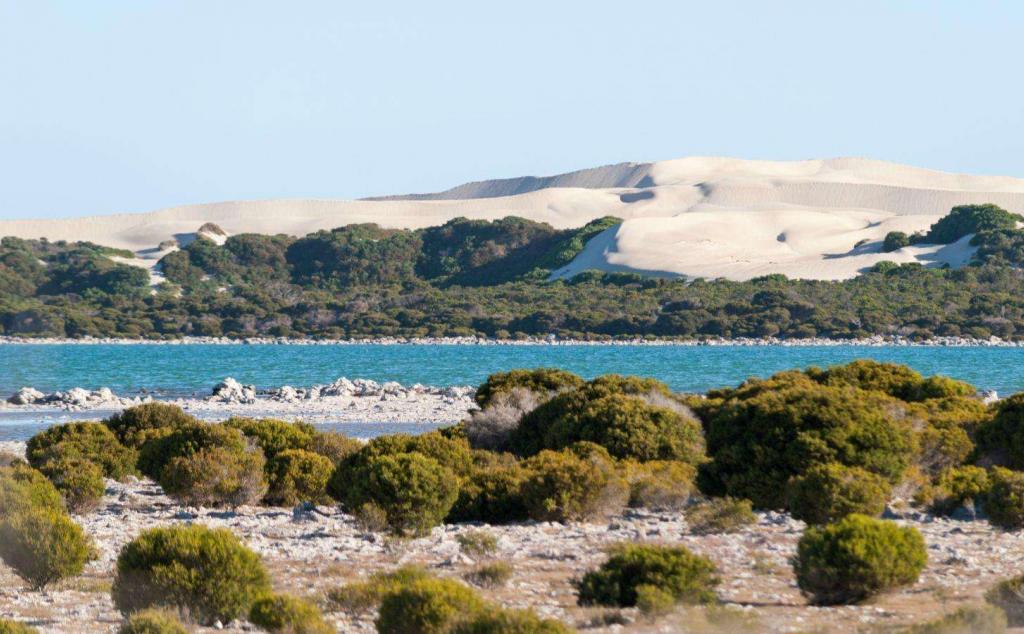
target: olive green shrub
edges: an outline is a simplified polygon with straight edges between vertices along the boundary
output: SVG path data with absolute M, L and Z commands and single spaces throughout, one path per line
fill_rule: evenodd
M 543 619 L 531 610 L 514 610 L 490 607 L 456 623 L 450 629 L 451 634 L 569 634 L 573 631 L 562 623 L 554 619 Z
M 834 522 L 854 513 L 873 517 L 882 515 L 891 492 L 891 486 L 884 478 L 859 467 L 848 467 L 839 463 L 830 463 L 814 466 L 801 475 L 792 478 L 788 484 L 787 505 L 793 517 L 811 524 L 825 524 Z
M 221 424 L 196 422 L 177 426 L 165 434 L 148 439 L 139 450 L 138 467 L 143 474 L 159 482 L 166 466 L 173 460 L 180 457 L 189 457 L 204 449 L 218 447 L 223 448 L 232 453 L 245 453 L 249 448 L 249 444 L 245 436 L 237 429 Z
M 192 506 L 235 507 L 257 503 L 267 491 L 264 469 L 265 463 L 262 453 L 257 450 L 236 451 L 223 447 L 208 447 L 191 454 L 173 458 L 163 469 L 159 481 L 166 494 L 181 503 Z
M 328 591 L 327 596 L 328 601 L 338 608 L 344 610 L 359 613 L 364 613 L 376 607 L 385 595 L 395 592 L 401 587 L 422 580 L 431 578 L 430 574 L 423 568 L 409 565 L 391 571 L 375 573 L 365 581 L 351 583 Z
M 579 604 L 630 607 L 637 605 L 638 596 L 637 589 L 643 586 L 652 586 L 668 594 L 678 603 L 709 603 L 716 600 L 715 589 L 719 582 L 715 566 L 709 559 L 695 554 L 683 546 L 665 546 L 638 544 L 619 544 L 610 551 L 608 559 L 598 568 L 588 572 L 576 582 Z
M 628 500 L 628 485 L 615 471 L 593 460 L 582 458 L 570 451 L 559 452 L 544 450 L 521 463 L 525 474 L 520 489 L 523 502 L 530 517 L 537 520 L 562 522 L 587 520 L 609 515 L 619 511 Z
M 856 603 L 888 590 L 915 583 L 928 560 L 924 540 L 914 527 L 901 527 L 894 523 L 854 514 L 848 516 L 836 523 L 821 527 L 809 527 L 799 541 L 793 567 L 798 585 L 815 603 L 825 605 Z
M 249 621 L 266 631 L 290 634 L 327 634 L 335 632 L 334 628 L 327 624 L 317 606 L 305 600 L 290 595 L 272 594 L 261 598 L 254 602 L 249 613 Z
M 1005 614 L 1009 627 L 1024 627 L 1024 575 L 1022 575 L 998 582 L 985 593 L 984 598 L 990 604 L 1001 609 Z
M 102 468 L 95 463 L 85 459 L 72 457 L 48 461 L 39 470 L 48 478 L 59 492 L 68 510 L 73 513 L 82 514 L 96 509 L 100 504 L 105 491 L 104 473 Z
M 629 486 L 629 506 L 636 508 L 640 507 L 665 510 L 677 510 L 685 507 L 695 491 L 696 467 L 687 463 L 672 461 L 654 461 L 639 463 L 630 461 L 623 465 L 623 474 Z
M 503 524 L 528 519 L 529 515 L 522 494 L 522 485 L 527 473 L 515 458 L 508 454 L 500 454 L 485 451 L 473 453 L 476 458 L 470 472 L 460 486 L 458 497 L 446 520 L 450 522 L 483 522 L 491 524 Z
M 512 577 L 514 573 L 513 567 L 507 562 L 500 561 L 481 564 L 468 571 L 464 576 L 465 580 L 476 586 L 483 588 L 496 588 L 505 586 Z
M 938 619 L 909 628 L 908 634 L 1003 634 L 1007 628 L 1007 617 L 1004 611 L 994 606 L 989 605 L 974 607 L 962 607 Z
M 337 465 L 363 447 L 364 443 L 357 439 L 348 437 L 341 433 L 326 431 L 316 431 L 311 438 L 307 450 L 330 459 L 333 464 Z
M 580 387 L 584 382 L 581 377 L 565 370 L 550 368 L 538 368 L 533 370 L 519 369 L 497 373 L 490 375 L 485 382 L 478 387 L 475 397 L 477 403 L 481 409 L 485 409 L 500 395 L 509 393 L 514 389 L 519 388 L 527 390 L 536 394 L 543 398 L 560 391 Z
M 232 417 L 222 423 L 226 426 L 239 430 L 248 438 L 253 439 L 262 450 L 267 460 L 271 460 L 282 451 L 308 448 L 317 432 L 311 425 L 300 422 L 291 422 L 275 419 L 258 419 L 239 417 Z
M 211 624 L 218 620 L 225 623 L 246 614 L 255 601 L 269 592 L 269 577 L 259 557 L 240 542 L 229 529 L 212 529 L 199 525 L 154 528 L 145 531 L 122 548 L 117 560 L 112 596 L 116 607 L 126 614 L 150 607 L 172 607 L 187 612 L 191 618 L 202 624 Z
M 150 438 L 164 434 L 177 427 L 199 422 L 179 407 L 175 405 L 155 401 L 131 407 L 106 419 L 104 423 L 117 437 L 126 446 L 138 449 Z
M 427 578 L 402 585 L 382 597 L 376 622 L 377 630 L 380 634 L 445 634 L 460 620 L 471 618 L 485 609 L 486 603 L 474 590 L 459 582 L 443 578 Z
M 461 551 L 471 557 L 484 557 L 492 555 L 496 552 L 498 545 L 498 539 L 496 535 L 490 531 L 479 529 L 467 531 L 456 535 L 456 541 L 459 545 Z
M 931 492 L 930 510 L 937 514 L 947 515 L 968 503 L 974 505 L 984 502 L 984 498 L 991 487 L 991 483 L 988 471 L 980 467 L 969 465 L 947 469 L 939 476 Z
M 0 618 L 0 634 L 37 634 L 38 630 L 25 624 L 11 620 Z
M 990 486 L 984 496 L 984 506 L 986 514 L 992 524 L 1005 530 L 1018 530 L 1024 527 L 1024 472 L 1014 471 L 998 467 L 991 470 L 989 477 Z
M 65 506 L 61 495 L 51 482 L 40 472 L 24 464 L 7 467 L 0 467 L 0 519 L 12 516 L 18 513 L 35 508 L 42 508 L 59 511 L 63 511 Z
M 169 610 L 153 609 L 147 609 L 129 615 L 119 630 L 119 634 L 188 634 L 188 631 L 175 613 Z
M 63 510 L 39 506 L 21 510 L 0 519 L 0 558 L 34 589 L 39 590 L 52 583 L 79 575 L 94 553 L 92 544 L 80 526 L 71 519 Z
M 978 431 L 976 439 L 980 456 L 986 458 L 988 462 L 1015 469 L 1024 469 L 1024 391 L 1001 400 L 993 405 L 993 416 Z
M 691 533 L 699 535 L 733 533 L 756 523 L 757 518 L 753 510 L 752 503 L 748 500 L 725 496 L 705 499 L 700 501 L 686 509 L 684 516 Z
M 50 461 L 68 458 L 82 459 L 94 462 L 102 468 L 105 476 L 114 479 L 121 480 L 134 473 L 137 454 L 133 449 L 124 446 L 104 424 L 95 422 L 74 422 L 52 426 L 28 440 L 26 454 L 30 464 L 38 469 Z
M 266 463 L 266 471 L 269 487 L 265 500 L 269 504 L 279 506 L 293 506 L 300 502 L 310 502 L 316 504 L 326 503 L 330 499 L 326 491 L 328 482 L 334 470 L 334 463 L 327 457 L 303 449 L 287 449 L 278 453 Z

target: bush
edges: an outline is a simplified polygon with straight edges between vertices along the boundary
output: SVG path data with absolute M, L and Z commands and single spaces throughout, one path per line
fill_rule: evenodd
M 797 553 L 793 560 L 793 566 L 799 588 L 816 603 L 825 605 L 855 603 L 890 589 L 915 583 L 928 561 L 924 541 L 916 528 L 899 526 L 892 522 L 879 520 L 854 514 L 828 526 L 808 528 L 798 543 Z
M 570 372 L 559 369 L 549 368 L 538 368 L 532 370 L 518 369 L 493 374 L 477 389 L 475 400 L 481 409 L 485 409 L 501 395 L 511 393 L 515 388 L 525 389 L 539 396 L 542 400 L 552 394 L 565 390 L 580 387 L 584 382 L 582 378 Z
M 179 406 L 158 402 L 150 402 L 128 408 L 106 419 L 104 423 L 125 446 L 138 449 L 149 439 L 164 434 L 177 427 L 197 423 L 197 419 L 184 412 Z
M 625 477 L 630 489 L 629 506 L 668 510 L 677 510 L 685 507 L 695 489 L 694 482 L 697 470 L 690 464 L 673 461 L 652 461 L 644 463 L 627 463 L 624 468 Z
M 327 595 L 328 600 L 341 609 L 360 613 L 368 611 L 377 606 L 385 595 L 395 592 L 401 587 L 422 580 L 431 578 L 428 572 L 422 568 L 415 566 L 405 566 L 391 572 L 374 574 L 367 581 L 352 583 L 330 591 Z
M 361 449 L 365 444 L 357 439 L 347 437 L 343 434 L 335 432 L 324 432 L 316 431 L 312 437 L 307 450 L 330 459 L 335 466 Z
M 465 579 L 471 583 L 482 588 L 495 588 L 504 586 L 511 578 L 513 574 L 513 569 L 511 565 L 505 562 L 493 562 L 478 566 L 465 575 Z
M 502 392 L 491 398 L 484 409 L 471 412 L 470 419 L 464 423 L 464 434 L 473 448 L 495 451 L 510 451 L 513 434 L 523 416 L 534 410 L 542 401 L 536 393 L 521 387 L 515 387 L 507 392 Z
M 28 442 L 26 455 L 30 464 L 39 469 L 48 462 L 65 458 L 74 458 L 88 460 L 102 467 L 105 477 L 121 480 L 135 472 L 136 452 L 122 444 L 110 430 L 101 423 L 89 422 L 76 422 L 53 426 L 31 438 Z
M 54 582 L 79 575 L 93 554 L 91 542 L 80 527 L 63 510 L 41 507 L 33 507 L 4 517 L 0 525 L 0 558 L 35 590 L 39 590 Z
M 950 244 L 969 234 L 976 234 L 984 232 L 1015 229 L 1018 221 L 1024 221 L 1024 217 L 1007 211 L 993 204 L 972 204 L 953 207 L 949 213 L 931 226 L 929 230 L 919 241 L 930 244 Z
M 358 508 L 352 513 L 358 528 L 363 531 L 372 533 L 385 531 L 388 527 L 387 514 L 381 507 L 373 503 L 365 503 Z
M 325 622 L 319 609 L 312 603 L 292 596 L 276 594 L 263 597 L 254 603 L 249 614 L 249 620 L 255 625 L 269 632 L 284 632 L 290 634 L 325 634 L 335 632 L 334 628 L 330 626 Z
M 890 485 L 882 477 L 858 467 L 848 467 L 838 463 L 830 463 L 813 467 L 803 474 L 792 479 L 788 486 L 788 507 L 793 517 L 811 524 L 825 524 L 833 522 L 854 513 L 875 517 L 882 515 L 891 491 Z
M 934 490 L 931 505 L 932 513 L 947 515 L 966 504 L 976 505 L 986 494 L 992 485 L 987 470 L 976 466 L 969 465 L 945 470 L 939 477 Z
M 222 447 L 209 447 L 190 455 L 173 458 L 163 470 L 159 482 L 166 494 L 181 503 L 192 506 L 235 507 L 257 503 L 268 490 L 264 475 L 264 458 L 259 451 L 235 451 Z
M 180 457 L 187 458 L 203 450 L 217 447 L 226 449 L 232 453 L 244 453 L 248 448 L 248 442 L 239 430 L 220 424 L 198 422 L 177 427 L 162 436 L 150 438 L 139 450 L 138 469 L 144 474 L 154 480 L 159 481 L 166 466 L 173 460 Z
M 557 452 L 545 450 L 523 462 L 524 478 L 521 485 L 522 500 L 531 518 L 543 521 L 580 521 L 609 515 L 619 511 L 628 499 L 628 488 L 615 472 L 593 461 L 579 457 L 570 451 Z
M 293 506 L 301 502 L 310 502 L 316 504 L 321 504 L 330 501 L 326 492 L 327 484 L 334 470 L 334 465 L 330 459 L 310 451 L 298 449 L 288 449 L 280 452 L 267 463 L 266 470 L 270 486 L 265 501 L 271 505 L 284 506 Z
M 22 623 L 6 619 L 0 618 L 0 634 L 37 634 L 38 630 Z
M 39 508 L 61 511 L 65 509 L 64 503 L 60 494 L 54 486 L 43 474 L 27 465 L 16 465 L 9 467 L 0 467 L 0 518 L 6 518 L 30 509 Z
M 1024 391 L 1010 396 L 997 402 L 993 406 L 994 416 L 982 425 L 978 431 L 976 440 L 979 452 L 988 455 L 991 462 L 1015 469 L 1024 469 Z
M 166 610 L 150 609 L 138 612 L 129 616 L 126 621 L 119 630 L 119 634 L 188 634 L 188 631 L 173 612 Z
M 1002 634 L 1007 629 L 1007 617 L 1001 609 L 993 606 L 983 606 L 979 607 L 963 607 L 936 620 L 910 628 L 909 634 Z
M 984 505 L 987 516 L 992 524 L 1006 530 L 1016 530 L 1024 528 L 1024 473 L 1001 468 L 994 468 L 990 474 L 990 486 L 985 497 Z
M 61 496 L 67 509 L 72 513 L 81 514 L 95 510 L 101 503 L 105 490 L 104 473 L 101 467 L 90 461 L 80 458 L 63 458 L 47 462 L 40 470 L 54 485 Z
M 257 419 L 238 417 L 232 417 L 222 423 L 226 426 L 239 430 L 248 438 L 253 439 L 262 450 L 267 460 L 271 460 L 279 453 L 286 450 L 305 449 L 309 447 L 316 433 L 315 429 L 310 425 L 300 422 L 294 423 L 276 419 Z
M 996 584 L 985 593 L 985 600 L 1003 611 L 1010 627 L 1019 627 L 1024 626 L 1024 576 L 1019 576 L 1004 580 Z
M 118 556 L 112 594 L 115 606 L 125 614 L 154 606 L 173 606 L 186 611 L 200 623 L 210 624 L 218 620 L 226 623 L 246 613 L 255 600 L 269 591 L 269 578 L 258 556 L 246 547 L 227 529 L 212 529 L 199 525 L 156 528 L 145 531 L 124 547 Z
M 450 630 L 451 634 L 569 634 L 572 630 L 557 620 L 540 618 L 531 610 L 512 610 L 490 607 L 457 623 Z
M 402 585 L 382 598 L 376 623 L 379 634 L 444 634 L 461 618 L 470 618 L 484 609 L 485 603 L 473 589 L 453 580 L 438 578 L 428 578 Z
M 678 603 L 709 603 L 716 600 L 715 589 L 719 582 L 714 564 L 708 559 L 694 554 L 683 546 L 673 547 L 637 544 L 620 544 L 611 550 L 607 561 L 597 569 L 586 573 L 577 583 L 579 605 L 600 605 L 629 607 L 637 605 L 637 589 L 641 586 L 652 586 L 668 594 Z
M 498 543 L 497 537 L 491 532 L 484 530 L 472 530 L 456 535 L 456 540 L 460 547 L 461 551 L 471 557 L 480 557 L 493 555 L 497 549 Z
M 726 497 L 706 499 L 688 508 L 685 513 L 685 518 L 691 534 L 702 535 L 735 532 L 745 527 L 756 523 L 757 518 L 752 509 L 752 504 L 749 500 Z
M 889 253 L 910 245 L 910 241 L 909 237 L 905 232 L 897 231 L 887 232 L 884 238 L 882 248 L 882 252 Z
M 371 456 L 353 472 L 341 499 L 346 510 L 352 512 L 368 503 L 374 503 L 386 513 L 388 526 L 397 533 L 411 532 L 421 534 L 441 522 L 451 509 L 458 494 L 458 481 L 454 474 L 435 460 L 418 453 L 402 453 L 394 455 Z M 337 472 L 331 482 L 338 482 Z

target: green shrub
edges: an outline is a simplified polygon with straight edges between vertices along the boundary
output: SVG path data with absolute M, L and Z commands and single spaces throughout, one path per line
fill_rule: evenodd
M 933 224 L 920 241 L 929 244 L 950 244 L 969 234 L 976 234 L 984 232 L 1015 229 L 1018 221 L 1024 221 L 1024 217 L 1007 211 L 993 204 L 970 204 L 953 207 L 949 213 Z
M 620 544 L 610 551 L 608 559 L 598 569 L 587 572 L 577 583 L 579 605 L 636 606 L 638 598 L 637 589 L 642 586 L 652 586 L 668 594 L 678 603 L 709 603 L 716 600 L 715 589 L 719 582 L 714 564 L 708 559 L 694 554 L 682 545 L 674 547 L 638 544 Z
M 471 583 L 482 588 L 495 588 L 505 586 L 513 575 L 513 569 L 511 565 L 506 562 L 492 562 L 477 566 L 470 571 L 465 575 L 465 579 Z
M 227 529 L 212 529 L 198 525 L 156 528 L 145 531 L 124 547 L 118 557 L 112 593 L 115 606 L 124 613 L 155 606 L 172 606 L 186 611 L 200 623 L 209 624 L 218 620 L 225 623 L 245 614 L 255 600 L 269 591 L 269 578 L 258 556 L 246 547 Z
M 931 509 L 933 513 L 948 515 L 967 503 L 975 504 L 981 501 L 990 489 L 991 484 L 988 472 L 984 469 L 976 466 L 968 465 L 949 469 L 939 475 L 932 498 Z
M 431 578 L 429 573 L 423 568 L 416 566 L 405 566 L 390 572 L 373 574 L 367 581 L 351 583 L 329 591 L 326 598 L 333 604 L 343 610 L 359 613 L 368 611 L 377 606 L 385 595 L 395 592 L 401 587 L 422 580 Z
M 158 402 L 150 402 L 128 408 L 106 419 L 104 423 L 117 437 L 126 446 L 138 449 L 150 438 L 164 434 L 177 427 L 198 423 L 196 419 L 175 405 Z
M 307 450 L 330 459 L 335 466 L 361 449 L 365 445 L 360 440 L 348 437 L 338 432 L 324 432 L 318 431 L 313 434 Z
M 516 388 L 522 388 L 543 396 L 565 390 L 580 387 L 584 382 L 582 378 L 570 372 L 552 368 L 538 368 L 533 370 L 517 369 L 506 372 L 491 374 L 484 383 L 478 387 L 475 397 L 477 403 L 482 410 L 489 405 L 500 395 L 509 393 Z
M 799 541 L 793 566 L 799 587 L 817 603 L 825 605 L 855 603 L 890 589 L 915 583 L 928 561 L 924 541 L 918 531 L 911 527 L 901 527 L 892 522 L 879 520 L 860 515 L 850 515 L 836 523 L 822 527 L 809 527 Z
M 572 630 L 557 620 L 551 619 L 542 619 L 531 610 L 511 610 L 488 606 L 488 608 L 466 619 L 460 620 L 450 630 L 451 634 L 569 634 Z
M 1003 610 L 993 606 L 981 606 L 979 607 L 963 607 L 936 620 L 914 626 L 909 630 L 909 634 L 1001 634 L 1007 630 L 1007 617 Z
M 334 463 L 328 458 L 310 451 L 298 449 L 282 450 L 268 461 L 266 468 L 269 485 L 269 489 L 266 498 L 268 504 L 280 506 L 293 506 L 301 502 L 310 502 L 316 504 L 326 503 L 330 499 L 326 492 L 327 484 L 334 470 Z
M 624 465 L 624 476 L 630 488 L 629 506 L 668 510 L 677 510 L 685 507 L 695 490 L 694 482 L 696 475 L 696 468 L 690 464 L 673 461 L 652 461 L 644 463 L 631 462 Z
M 54 486 L 43 474 L 27 465 L 16 465 L 9 467 L 0 467 L 0 518 L 8 517 L 33 508 L 42 508 L 60 511 L 64 510 L 65 506 L 60 494 Z
M 545 450 L 523 462 L 524 477 L 520 489 L 523 502 L 530 517 L 537 520 L 562 522 L 587 520 L 612 514 L 620 510 L 628 499 L 628 487 L 616 473 L 591 460 L 581 458 L 570 451 L 557 452 Z
M 882 477 L 858 467 L 848 467 L 838 463 L 829 463 L 815 466 L 791 480 L 788 486 L 788 508 L 794 518 L 803 520 L 810 524 L 825 524 L 833 522 L 854 513 L 875 517 L 882 515 L 892 487 Z
M 276 594 L 263 597 L 254 603 L 249 614 L 249 620 L 255 625 L 269 632 L 282 632 L 290 634 L 325 634 L 335 632 L 334 628 L 326 623 L 319 609 L 312 603 L 292 596 Z
M 388 529 L 387 513 L 379 506 L 371 502 L 367 502 L 356 509 L 352 512 L 356 524 L 360 530 L 373 533 L 382 532 Z
M 1001 468 L 994 468 L 990 473 L 990 485 L 984 499 L 984 505 L 985 511 L 991 523 L 1005 530 L 1016 530 L 1024 528 L 1024 473 Z
M 496 551 L 498 546 L 498 539 L 494 534 L 486 530 L 472 530 L 456 535 L 456 540 L 460 547 L 461 551 L 471 557 L 481 557 L 493 555 Z
M 905 232 L 897 231 L 887 232 L 884 238 L 882 248 L 882 252 L 889 253 L 910 245 L 910 241 L 909 237 Z
M 1019 576 L 1001 581 L 988 590 L 984 596 L 986 601 L 1004 612 L 1009 626 L 1014 628 L 1024 626 L 1024 576 Z
M 181 503 L 192 506 L 231 507 L 256 504 L 268 490 L 264 474 L 264 457 L 258 450 L 233 451 L 223 447 L 203 448 L 192 455 L 174 457 L 163 470 L 159 482 L 167 495 Z
M 459 481 L 451 471 L 431 458 L 419 453 L 401 453 L 393 455 L 388 454 L 369 457 L 353 471 L 341 498 L 344 507 L 351 513 L 369 502 L 377 505 L 386 513 L 388 526 L 397 533 L 423 533 L 441 522 L 451 509 L 458 494 Z M 331 482 L 337 482 L 337 472 Z M 340 465 L 338 470 L 344 469 L 346 465 Z
M 26 455 L 30 464 L 39 469 L 48 462 L 65 458 L 74 458 L 88 460 L 102 467 L 105 477 L 121 480 L 135 472 L 136 452 L 120 443 L 116 436 L 104 424 L 93 422 L 75 422 L 59 425 L 55 425 L 33 436 L 28 442 Z
M 470 618 L 485 609 L 485 603 L 474 590 L 454 580 L 439 578 L 428 578 L 402 585 L 395 590 L 383 596 L 376 621 L 377 631 L 381 634 L 444 634 L 460 619 Z
M 0 618 L 0 634 L 37 634 L 38 630 L 25 624 L 11 620 Z
M 218 447 L 237 454 L 244 453 L 248 448 L 248 443 L 245 437 L 239 430 L 220 424 L 198 422 L 179 426 L 164 435 L 150 438 L 142 446 L 139 452 L 138 467 L 142 473 L 154 480 L 159 481 L 167 465 L 176 458 L 182 457 L 187 458 L 203 450 Z
M 507 459 L 485 451 L 488 456 L 485 461 L 474 465 L 470 473 L 463 481 L 456 501 L 447 519 L 451 522 L 483 522 L 491 524 L 503 524 L 528 519 L 529 515 L 522 496 L 522 484 L 526 476 L 524 469 L 512 458 L 506 454 Z
M 102 468 L 89 460 L 78 458 L 62 458 L 57 460 L 49 461 L 41 467 L 41 472 L 52 482 L 64 501 L 66 507 L 71 513 L 83 514 L 96 509 L 101 503 L 105 490 L 104 474 Z
M 34 589 L 39 590 L 54 582 L 79 575 L 93 554 L 92 544 L 83 531 L 64 511 L 43 507 L 32 507 L 5 517 L 0 522 L 0 558 Z
M 752 504 L 749 500 L 732 498 L 727 496 L 706 499 L 694 504 L 685 511 L 685 518 L 691 534 L 703 535 L 708 534 L 731 533 L 756 523 L 757 518 L 752 509 Z
M 1015 469 L 1024 469 L 1024 391 L 1001 400 L 993 405 L 993 417 L 983 424 L 978 431 L 976 440 L 979 452 L 988 456 L 990 462 Z
M 119 630 L 119 634 L 188 634 L 188 630 L 181 622 L 176 614 L 168 610 L 148 609 L 133 614 L 129 616 Z
M 307 449 L 310 445 L 316 432 L 313 427 L 305 423 L 298 422 L 294 423 L 276 419 L 258 419 L 239 417 L 232 417 L 222 423 L 226 426 L 239 430 L 248 438 L 253 439 L 262 450 L 267 460 L 271 460 L 279 453 L 286 450 Z

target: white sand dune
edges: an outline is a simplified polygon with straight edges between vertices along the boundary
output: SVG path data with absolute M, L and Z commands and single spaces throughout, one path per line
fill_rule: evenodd
M 249 232 L 299 235 L 352 223 L 374 222 L 387 227 L 415 228 L 441 224 L 456 216 L 494 220 L 511 214 L 549 223 L 558 228 L 575 227 L 607 214 L 624 218 L 624 223 L 596 237 L 579 257 L 555 276 L 569 276 L 586 269 L 642 272 L 656 275 L 742 279 L 773 273 L 808 279 L 843 279 L 853 277 L 880 260 L 962 266 L 974 252 L 966 239 L 954 245 L 909 247 L 890 254 L 880 254 L 881 240 L 889 230 L 922 231 L 958 204 L 992 202 L 1018 213 L 1024 212 L 1024 179 L 944 173 L 874 160 L 850 158 L 800 161 L 756 161 L 722 158 L 687 158 L 653 163 L 626 163 L 546 177 L 529 177 L 469 183 L 444 192 L 351 201 L 321 200 L 279 200 L 231 202 L 184 206 L 146 213 L 49 220 L 0 221 L 0 235 L 90 241 L 135 251 L 143 259 L 154 261 L 163 253 L 155 247 L 170 238 L 186 244 L 204 223 L 213 222 L 230 234 Z

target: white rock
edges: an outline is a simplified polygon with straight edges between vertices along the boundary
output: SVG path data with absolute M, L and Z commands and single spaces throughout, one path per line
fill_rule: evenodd
M 7 402 L 16 405 L 29 405 L 43 399 L 46 396 L 41 392 L 31 387 L 23 387 L 8 399 Z

